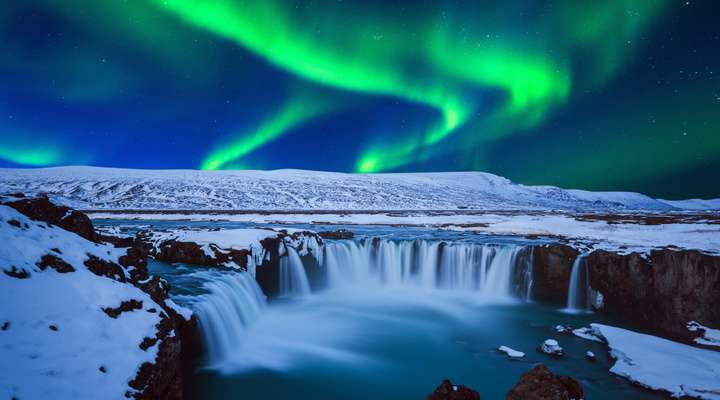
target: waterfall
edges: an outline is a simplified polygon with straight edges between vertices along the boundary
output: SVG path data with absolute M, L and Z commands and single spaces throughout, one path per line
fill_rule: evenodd
M 430 289 L 447 289 L 473 291 L 491 299 L 507 299 L 514 295 L 513 283 L 518 256 L 524 248 L 520 246 L 508 245 L 489 245 L 466 243 L 447 243 L 439 241 L 415 240 L 395 241 L 397 240 L 376 239 L 370 240 L 326 242 L 322 266 L 327 274 L 328 285 L 331 289 L 351 285 L 355 287 L 365 285 L 400 287 L 406 286 Z M 519 292 L 524 298 L 531 283 L 527 283 Z M 526 275 L 529 267 L 523 265 L 522 275 Z
M 280 258 L 279 268 L 280 270 L 280 296 L 287 297 L 300 297 L 309 295 L 311 293 L 309 283 L 303 263 L 297 252 L 293 247 L 286 246 L 286 255 Z
M 207 349 L 208 361 L 210 365 L 219 365 L 229 360 L 237 349 L 238 339 L 242 337 L 249 323 L 258 317 L 266 305 L 266 299 L 255 279 L 249 273 L 236 272 L 211 276 L 204 286 L 208 293 L 200 296 L 194 304 L 193 308 L 197 315 L 200 324 L 204 342 Z
M 573 264 L 569 284 L 566 310 L 576 312 L 589 310 L 589 274 L 584 254 L 579 254 L 576 258 Z

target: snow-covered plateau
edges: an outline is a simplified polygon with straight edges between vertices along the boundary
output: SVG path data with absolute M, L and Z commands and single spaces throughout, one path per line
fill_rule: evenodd
M 40 169 L 0 169 L 0 193 L 22 192 L 26 194 L 46 193 L 56 202 L 80 209 L 193 210 L 454 210 L 462 209 L 495 210 L 646 211 L 698 210 L 704 207 L 716 207 L 718 202 L 680 202 L 657 200 L 638 193 L 622 192 L 594 192 L 563 189 L 551 186 L 525 186 L 492 174 L 478 172 L 356 174 L 294 170 L 252 171 L 141 170 L 89 167 L 59 167 Z

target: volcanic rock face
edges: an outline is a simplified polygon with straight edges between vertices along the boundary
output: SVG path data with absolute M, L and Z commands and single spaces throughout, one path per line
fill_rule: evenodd
M 686 330 L 687 321 L 696 321 L 711 328 L 720 326 L 720 272 L 720 257 L 693 250 L 668 249 L 652 250 L 647 254 L 632 253 L 620 254 L 603 250 L 596 250 L 590 253 L 585 260 L 588 266 L 592 300 L 593 304 L 602 298 L 602 308 L 598 311 L 623 319 L 657 335 L 690 343 L 697 333 Z M 561 303 L 567 301 L 568 287 L 573 262 L 578 254 L 577 250 L 560 243 L 534 247 L 533 274 L 533 299 Z
M 445 379 L 431 394 L 427 396 L 427 400 L 479 400 L 480 396 L 478 392 L 463 385 L 455 385 L 449 380 Z
M 538 300 L 556 302 L 561 303 L 566 301 L 571 272 L 573 263 L 579 252 L 575 249 L 569 246 L 560 244 L 555 244 L 544 246 L 536 246 L 533 250 L 533 298 Z
M 579 400 L 584 398 L 584 394 L 581 386 L 578 381 L 570 377 L 555 375 L 548 368 L 540 364 L 521 376 L 519 382 L 507 393 L 506 400 L 569 400 L 574 399 Z
M 666 249 L 651 251 L 647 258 L 637 254 L 621 255 L 605 251 L 596 251 L 590 254 L 587 260 L 590 271 L 590 285 L 604 295 L 604 311 L 631 321 L 659 335 L 682 341 L 691 341 L 693 334 L 686 329 L 686 322 L 693 320 L 710 327 L 720 327 L 720 257 L 709 255 L 693 250 L 679 250 Z

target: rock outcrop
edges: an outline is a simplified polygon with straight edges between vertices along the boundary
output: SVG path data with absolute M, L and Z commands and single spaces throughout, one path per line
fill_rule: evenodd
M 446 379 L 431 393 L 427 396 L 426 400 L 479 400 L 480 396 L 478 392 L 463 385 L 454 385 L 450 380 Z
M 572 399 L 579 400 L 584 398 L 584 394 L 581 386 L 578 381 L 573 378 L 565 376 L 560 376 L 553 373 L 541 363 L 521 376 L 519 381 L 506 395 L 506 400 L 570 400 Z
M 68 207 L 57 205 L 53 203 L 46 197 L 38 197 L 28 198 L 21 194 L 14 194 L 10 196 L 15 199 L 2 203 L 13 208 L 30 218 L 39 221 L 43 221 L 79 235 L 84 238 L 91 241 L 97 241 L 97 236 L 91 221 L 87 215 L 81 212 L 73 210 Z
M 666 338 L 691 343 L 697 334 L 686 329 L 687 321 L 696 321 L 705 326 L 720 327 L 720 291 L 720 256 L 707 254 L 694 250 L 667 248 L 641 253 L 621 254 L 604 250 L 596 250 L 588 254 L 585 259 L 589 272 L 591 303 L 602 313 L 625 320 L 641 329 Z M 564 304 L 568 295 L 568 287 L 573 263 L 579 252 L 563 243 L 533 247 L 533 281 L 532 298 L 537 300 Z
M 550 244 L 552 245 L 539 246 L 533 247 L 533 281 L 532 298 L 539 300 L 560 303 L 564 303 L 566 300 L 573 262 L 580 252 L 569 246 L 561 244 Z
M 720 257 L 706 254 L 693 250 L 662 249 L 664 250 L 652 250 L 647 257 L 636 253 L 625 255 L 599 250 L 589 254 L 587 261 L 590 271 L 590 284 L 593 289 L 602 293 L 604 301 L 603 312 L 625 319 L 655 334 L 676 340 L 691 342 L 695 335 L 686 328 L 687 321 L 696 321 L 705 326 L 720 327 Z

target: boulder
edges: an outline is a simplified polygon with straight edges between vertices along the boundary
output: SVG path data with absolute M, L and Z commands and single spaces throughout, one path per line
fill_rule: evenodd
M 579 400 L 584 398 L 584 394 L 581 386 L 578 381 L 570 377 L 556 375 L 543 365 L 539 364 L 532 369 L 521 376 L 519 381 L 506 395 L 506 400 L 569 400 L 574 399 Z
M 561 357 L 564 355 L 564 351 L 557 341 L 553 339 L 547 339 L 538 347 L 538 351 L 551 356 L 557 357 Z
M 463 385 L 454 385 L 450 380 L 446 379 L 431 393 L 427 396 L 426 400 L 479 400 L 480 396 L 478 392 Z

